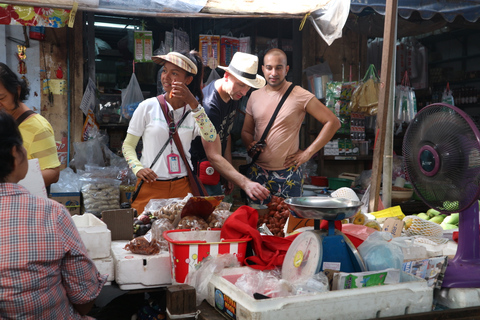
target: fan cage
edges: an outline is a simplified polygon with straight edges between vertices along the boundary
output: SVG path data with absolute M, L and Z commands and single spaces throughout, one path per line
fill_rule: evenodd
M 404 136 L 403 151 L 405 171 L 408 178 L 411 182 L 417 195 L 429 206 L 445 213 L 459 212 L 467 208 L 480 197 L 480 132 L 475 121 L 464 112 L 456 107 L 446 104 L 432 104 L 420 110 L 410 124 Z

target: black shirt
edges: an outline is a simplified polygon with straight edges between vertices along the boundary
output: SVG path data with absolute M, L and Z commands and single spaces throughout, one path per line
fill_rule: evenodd
M 222 157 L 224 154 L 227 143 L 227 139 L 231 132 L 233 127 L 239 101 L 235 101 L 231 99 L 228 103 L 225 103 L 218 92 L 215 88 L 215 81 L 212 81 L 210 84 L 203 88 L 204 99 L 203 100 L 203 106 L 205 111 L 216 130 L 222 146 Z M 191 150 L 192 163 L 196 169 L 198 161 L 205 159 L 206 155 L 202 144 L 201 137 L 197 137 L 192 143 Z

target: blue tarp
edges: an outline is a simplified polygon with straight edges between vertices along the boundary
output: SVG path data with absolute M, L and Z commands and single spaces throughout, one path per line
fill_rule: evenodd
M 398 0 L 398 12 L 399 16 L 405 19 L 409 19 L 413 11 L 417 11 L 424 20 L 430 19 L 436 14 L 440 14 L 448 22 L 452 22 L 458 16 L 463 16 L 464 19 L 470 22 L 476 22 L 480 16 L 480 0 L 402 0 Z M 350 10 L 354 13 L 359 14 L 366 10 L 372 9 L 379 14 L 385 15 L 386 0 L 351 0 Z

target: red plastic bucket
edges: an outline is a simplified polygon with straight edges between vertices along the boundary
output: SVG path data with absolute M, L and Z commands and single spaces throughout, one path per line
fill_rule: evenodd
M 245 258 L 247 243 L 251 239 L 232 239 L 221 241 L 220 234 L 221 229 L 201 230 L 195 230 L 181 229 L 179 230 L 168 230 L 163 233 L 165 240 L 169 242 L 169 250 L 171 266 L 172 283 L 184 283 L 186 276 L 190 271 L 194 271 L 201 261 L 208 256 L 215 257 L 222 254 L 235 254 L 238 260 L 242 265 Z

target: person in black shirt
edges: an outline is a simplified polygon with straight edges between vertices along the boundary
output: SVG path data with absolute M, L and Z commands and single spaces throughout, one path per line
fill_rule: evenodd
M 217 140 L 213 143 L 204 143 L 198 139 L 193 141 L 191 150 L 192 160 L 196 170 L 210 195 L 222 195 L 222 184 L 219 180 L 220 175 L 226 179 L 224 186 L 225 194 L 230 194 L 235 183 L 244 190 L 246 194 L 260 200 L 267 198 L 269 194 L 268 190 L 261 185 L 250 180 L 235 170 L 231 164 L 232 160 L 231 151 L 231 138 L 230 134 L 233 127 L 239 101 L 252 88 L 260 88 L 264 86 L 266 81 L 262 76 L 257 75 L 258 65 L 258 57 L 247 53 L 237 52 L 233 57 L 228 67 L 219 66 L 225 71 L 223 78 L 213 81 L 203 89 L 203 106 L 209 118 L 217 130 Z

